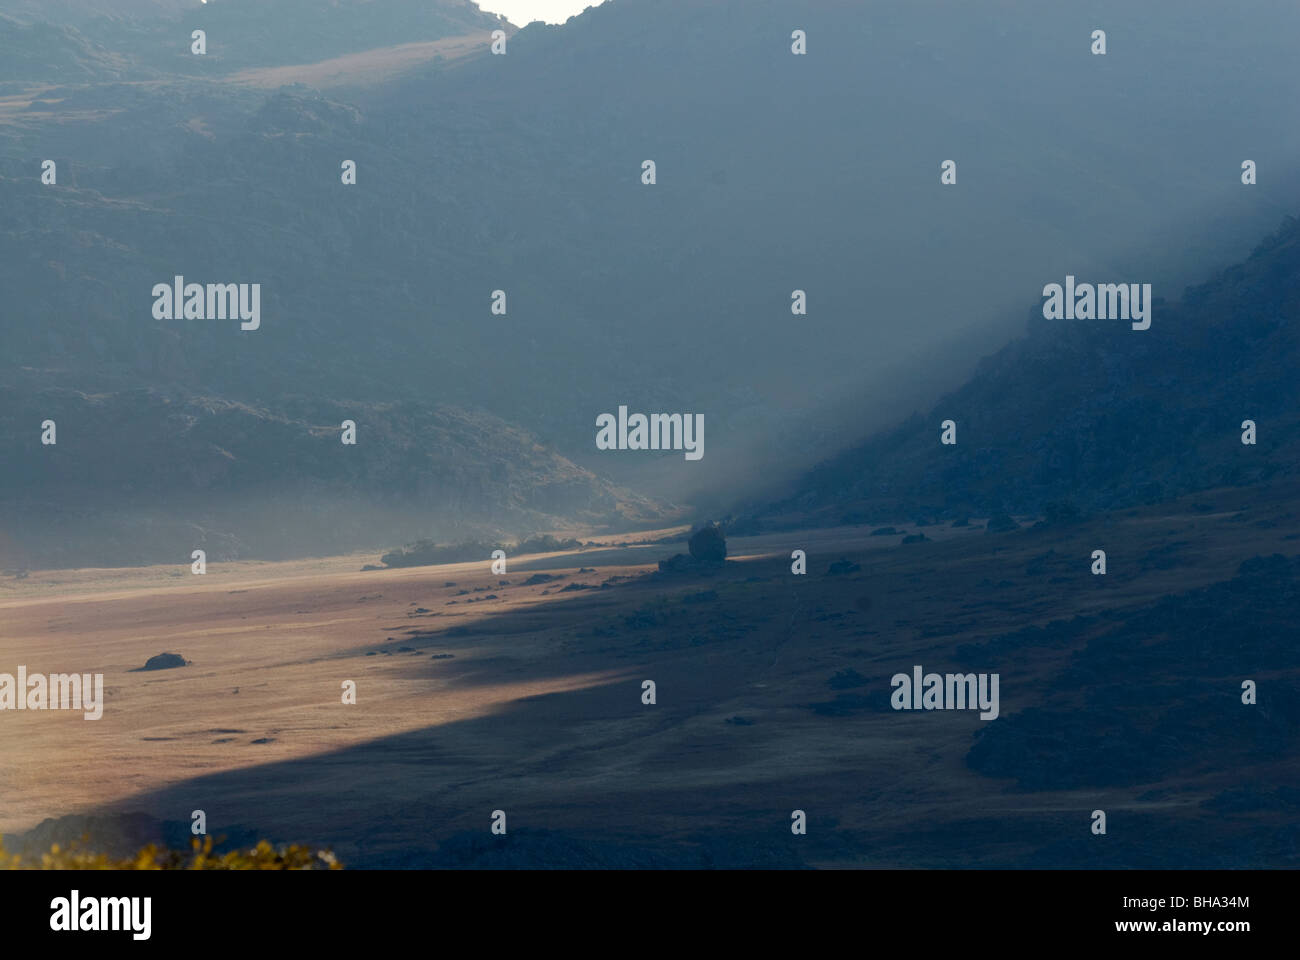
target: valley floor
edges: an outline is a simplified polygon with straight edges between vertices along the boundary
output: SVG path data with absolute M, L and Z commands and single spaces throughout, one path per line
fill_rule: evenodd
M 1300 614 L 1293 567 L 1269 569 L 1259 628 L 1261 648 L 1217 649 L 1196 604 L 1224 605 L 1201 590 L 1244 582 L 1243 560 L 1300 551 L 1294 489 L 1223 490 L 1066 526 L 991 534 L 974 527 L 897 527 L 930 539 L 909 545 L 858 526 L 731 539 L 728 566 L 714 575 L 664 580 L 650 571 L 682 545 L 605 548 L 513 559 L 504 577 L 480 563 L 360 572 L 369 555 L 283 563 L 213 564 L 202 578 L 180 567 L 103 571 L 37 571 L 0 587 L 0 671 L 104 673 L 107 705 L 97 722 L 69 712 L 0 712 L 0 828 L 11 848 L 89 831 L 103 844 L 186 839 L 192 810 L 204 810 L 210 834 L 330 845 L 347 866 L 1296 866 L 1297 742 L 1297 710 L 1277 703 L 1300 675 L 1293 633 L 1272 637 L 1274 626 Z M 933 672 L 998 671 L 1001 717 L 982 722 L 974 711 L 892 711 L 889 678 L 918 664 Z M 1180 712 L 1208 697 L 1233 718 L 1205 729 Z M 179 652 L 186 668 L 137 672 L 151 655 Z M 1259 705 L 1239 705 L 1240 679 L 1259 682 Z M 1170 634 L 1120 643 L 1127 625 Z M 808 836 L 791 835 L 791 811 L 807 812 Z M 507 837 L 488 833 L 494 810 L 507 812 Z M 1160 660 L 1186 631 L 1192 654 Z M 1107 575 L 1090 574 L 1092 550 L 1107 551 Z M 1090 833 L 1093 810 L 1107 811 L 1108 835 Z M 790 553 L 807 552 L 807 575 L 792 575 Z M 643 680 L 656 682 L 656 704 L 642 704 Z M 356 682 L 356 705 L 342 703 L 343 682 Z

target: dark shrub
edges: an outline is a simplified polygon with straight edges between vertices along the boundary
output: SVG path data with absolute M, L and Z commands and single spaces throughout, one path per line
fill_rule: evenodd
M 721 529 L 715 524 L 710 524 L 699 530 L 691 536 L 688 545 L 690 555 L 698 561 L 710 563 L 722 563 L 726 557 L 726 541 Z

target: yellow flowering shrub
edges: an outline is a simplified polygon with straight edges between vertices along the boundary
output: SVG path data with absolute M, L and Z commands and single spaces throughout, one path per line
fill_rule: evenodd
M 212 837 L 193 838 L 190 851 L 162 848 L 152 844 L 145 846 L 133 856 L 119 860 L 87 848 L 88 836 L 66 848 L 56 844 L 37 858 L 8 853 L 0 836 L 0 869 L 81 870 L 286 870 L 343 869 L 330 850 L 314 850 L 306 846 L 289 845 L 276 848 L 264 839 L 251 849 L 214 854 Z

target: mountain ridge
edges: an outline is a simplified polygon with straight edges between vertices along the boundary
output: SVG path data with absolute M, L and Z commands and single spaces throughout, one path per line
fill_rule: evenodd
M 928 409 L 815 467 L 803 479 L 799 493 L 756 512 L 771 517 L 793 512 L 823 515 L 829 510 L 896 520 L 899 514 L 948 519 L 1005 512 L 1040 514 L 1050 502 L 1071 498 L 1079 509 L 1099 510 L 1169 499 L 1202 489 L 1293 478 L 1300 469 L 1300 387 L 1293 373 L 1300 361 L 1300 333 L 1292 318 L 1300 314 L 1300 220 L 1290 216 L 1243 261 L 1186 290 L 1177 303 L 1157 299 L 1151 330 L 1138 332 L 1119 321 L 1050 321 L 1031 316 L 1027 334 L 983 359 L 970 379 Z M 940 444 L 941 422 L 950 419 L 957 423 L 957 444 Z M 1245 420 L 1257 423 L 1257 444 L 1240 442 Z

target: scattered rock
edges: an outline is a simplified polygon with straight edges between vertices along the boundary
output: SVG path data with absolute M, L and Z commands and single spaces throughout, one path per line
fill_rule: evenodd
M 180 655 L 172 653 L 162 653 L 149 658 L 144 666 L 138 669 L 142 671 L 147 671 L 167 669 L 187 666 L 191 664 Z

